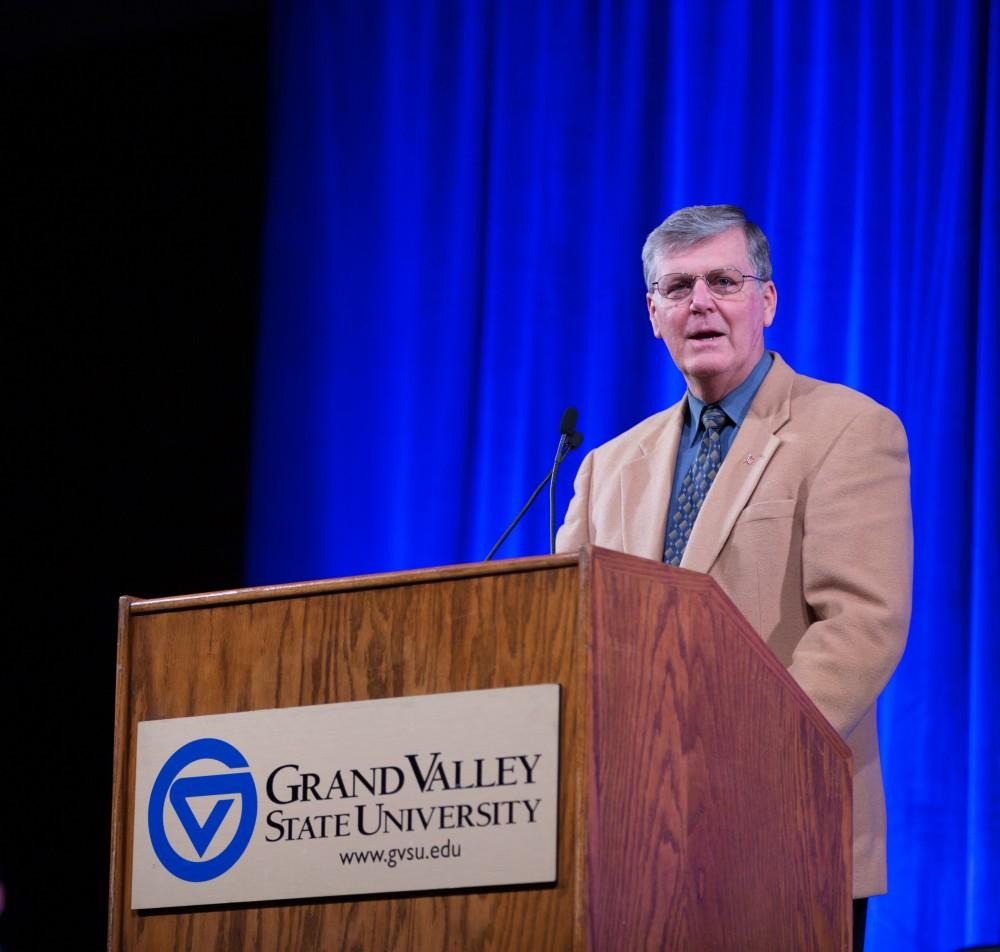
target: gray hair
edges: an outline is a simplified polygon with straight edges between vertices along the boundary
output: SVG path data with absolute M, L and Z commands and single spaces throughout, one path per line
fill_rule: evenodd
M 733 205 L 702 205 L 683 208 L 674 212 L 648 235 L 642 250 L 642 262 L 647 289 L 651 290 L 652 283 L 660 276 L 654 273 L 660 253 L 683 250 L 735 227 L 741 227 L 746 241 L 748 256 L 755 275 L 765 280 L 771 280 L 772 270 L 768 240 L 762 230 L 749 220 L 742 209 Z

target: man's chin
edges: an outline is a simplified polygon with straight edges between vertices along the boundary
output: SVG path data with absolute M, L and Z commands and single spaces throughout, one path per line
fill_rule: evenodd
M 683 370 L 683 374 L 692 393 L 698 398 L 710 403 L 718 401 L 740 382 L 736 375 L 738 371 L 733 362 L 731 353 L 697 354 L 686 361 Z
M 685 362 L 684 373 L 685 377 L 692 377 L 699 380 L 709 381 L 716 377 L 728 374 L 731 370 L 731 361 L 729 355 L 720 349 L 711 351 L 707 350 L 688 356 Z

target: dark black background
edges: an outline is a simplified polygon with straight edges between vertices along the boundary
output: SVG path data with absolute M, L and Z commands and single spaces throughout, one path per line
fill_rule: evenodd
M 15 3 L 0 15 L 3 259 L 0 271 L 7 448 L 5 622 L 0 643 L 0 872 L 7 887 L 7 910 L 0 918 L 0 945 L 10 950 L 104 947 L 106 925 L 117 599 L 122 594 L 156 596 L 240 585 L 242 575 L 261 235 L 266 184 L 268 11 L 266 3 L 201 0 L 197 3 Z

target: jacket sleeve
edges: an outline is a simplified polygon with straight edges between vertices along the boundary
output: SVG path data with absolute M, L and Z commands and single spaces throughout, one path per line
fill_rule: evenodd
M 565 519 L 557 534 L 556 543 L 556 553 L 575 552 L 581 547 L 592 541 L 590 518 L 590 493 L 593 464 L 593 450 L 583 460 L 574 481 L 574 494 L 570 502 Z
M 901 657 L 908 631 L 912 589 L 912 530 L 907 443 L 902 424 L 892 412 L 879 407 L 861 412 L 838 435 L 809 478 L 803 521 L 802 564 L 803 594 L 812 621 L 794 650 L 789 672 L 843 737 L 848 736 L 885 686 Z

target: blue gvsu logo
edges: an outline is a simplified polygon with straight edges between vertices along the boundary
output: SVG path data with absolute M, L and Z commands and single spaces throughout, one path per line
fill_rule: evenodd
M 154 852 L 165 868 L 177 878 L 190 882 L 204 882 L 218 877 L 230 869 L 240 858 L 248 846 L 255 824 L 257 812 L 257 794 L 247 760 L 234 746 L 221 740 L 206 738 L 186 743 L 166 761 L 153 784 L 148 807 L 148 828 Z M 199 761 L 211 761 L 228 768 L 231 772 L 180 776 L 185 769 Z M 237 797 L 241 800 L 239 822 L 227 824 L 227 830 L 236 825 L 224 846 L 213 842 L 233 808 Z M 173 824 L 175 843 L 168 838 L 164 820 L 168 800 L 183 833 Z M 207 813 L 202 809 L 203 821 L 197 818 L 190 801 L 200 798 L 203 807 L 214 797 L 214 804 Z M 175 840 L 183 835 L 187 836 L 193 851 Z M 190 856 L 196 854 L 198 859 L 185 857 L 175 848 L 175 844 Z

